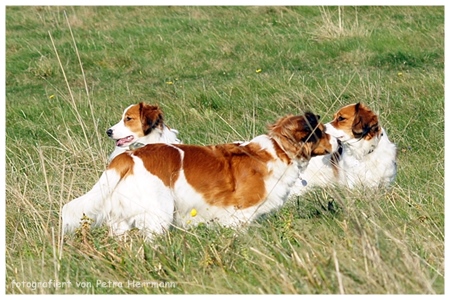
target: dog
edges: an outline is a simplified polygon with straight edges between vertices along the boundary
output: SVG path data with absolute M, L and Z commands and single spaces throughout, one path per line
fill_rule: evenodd
M 384 128 L 380 126 L 377 114 L 361 103 L 354 103 L 341 108 L 333 115 L 333 120 L 325 125 L 327 133 L 337 138 L 339 142 L 338 151 L 324 156 L 312 158 L 307 168 L 302 171 L 291 192 L 292 195 L 300 195 L 313 187 L 324 187 L 332 185 L 343 186 L 350 188 L 372 188 L 388 187 L 394 182 L 397 171 L 396 157 L 397 153 L 396 145 L 390 141 Z
M 269 127 L 268 133 L 258 136 L 247 142 L 206 146 L 162 143 L 146 145 L 137 149 L 125 151 L 114 158 L 93 188 L 86 194 L 64 205 L 62 213 L 63 234 L 72 232 L 79 226 L 81 217 L 85 216 L 93 220 L 92 226 L 105 223 L 109 226 L 113 235 L 121 235 L 133 228 L 138 228 L 147 237 L 151 239 L 155 234 L 161 234 L 174 225 L 186 228 L 202 223 L 213 223 L 234 228 L 250 222 L 259 216 L 282 206 L 287 199 L 290 189 L 298 177 L 299 170 L 305 169 L 311 157 L 331 153 L 337 150 L 337 139 L 326 133 L 324 125 L 318 121 L 320 117 L 308 112 L 300 116 L 285 116 Z
M 141 103 L 130 105 L 125 109 L 119 122 L 107 130 L 106 133 L 111 139 L 115 140 L 116 147 L 109 157 L 109 162 L 118 155 L 128 150 L 139 147 L 146 144 L 155 143 L 172 143 L 177 144 L 181 142 L 177 137 L 178 131 L 165 125 L 162 110 L 156 105 L 150 105 L 140 102 Z

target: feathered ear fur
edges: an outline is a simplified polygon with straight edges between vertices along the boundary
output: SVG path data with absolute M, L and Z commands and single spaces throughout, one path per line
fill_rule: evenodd
M 149 105 L 142 102 L 140 104 L 139 102 L 140 115 L 142 124 L 142 128 L 145 135 L 149 134 L 153 129 L 157 127 L 161 124 L 163 123 L 163 116 L 162 112 L 159 108 L 158 106 Z
M 305 142 L 311 141 L 314 142 L 321 138 L 322 137 L 322 133 L 320 130 L 316 130 L 318 126 L 320 118 L 321 117 L 310 112 L 306 112 L 305 114 L 304 127 L 303 127 L 305 132 L 309 132 L 312 133 L 308 135 L 303 138 L 302 141 Z
M 320 139 L 322 134 L 321 130 L 315 130 L 318 125 L 318 121 L 320 117 L 308 111 L 304 116 L 295 116 L 289 115 L 280 119 L 273 125 L 269 127 L 269 135 L 275 138 L 276 141 L 280 143 L 283 149 L 288 153 L 290 157 L 300 158 L 301 157 L 310 158 L 311 156 L 312 148 L 309 142 L 313 143 Z
M 355 137 L 359 139 L 367 138 L 371 138 L 374 136 L 379 134 L 380 130 L 378 123 L 378 118 L 376 114 L 362 104 L 358 102 L 355 106 L 355 117 L 352 126 L 352 132 Z

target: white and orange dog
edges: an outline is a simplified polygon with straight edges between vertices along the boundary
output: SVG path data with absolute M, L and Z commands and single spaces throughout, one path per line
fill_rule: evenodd
M 300 170 L 304 170 L 312 157 L 334 152 L 338 145 L 336 139 L 325 132 L 325 126 L 318 121 L 318 116 L 308 112 L 303 116 L 285 116 L 269 127 L 268 134 L 258 136 L 248 142 L 207 146 L 163 144 L 149 144 L 134 150 L 126 151 L 116 156 L 111 162 L 91 191 L 65 205 L 62 210 L 63 233 L 73 232 L 80 224 L 80 219 L 85 215 L 94 221 L 94 226 L 105 223 L 109 225 L 113 235 L 120 235 L 133 228 L 139 228 L 146 237 L 162 233 L 169 228 L 171 224 L 186 227 L 200 223 L 215 222 L 222 225 L 234 227 L 251 221 L 259 216 L 282 206 L 287 199 L 291 188 L 297 179 Z
M 107 130 L 106 134 L 116 142 L 116 146 L 109 159 L 110 161 L 119 154 L 136 147 L 152 143 L 173 143 L 177 144 L 181 142 L 177 137 L 178 131 L 165 125 L 162 111 L 158 106 L 146 104 L 142 102 L 137 104 L 131 105 L 124 110 L 121 120 L 116 124 Z
M 324 156 L 312 158 L 307 168 L 301 172 L 299 178 L 291 191 L 291 195 L 300 195 L 312 187 L 318 186 L 323 187 L 333 185 L 342 185 L 350 188 L 363 187 L 372 188 L 387 187 L 395 180 L 397 168 L 396 163 L 396 146 L 389 139 L 385 130 L 380 126 L 377 114 L 363 104 L 355 103 L 344 107 L 334 114 L 333 120 L 325 125 L 327 133 L 337 138 L 340 143 L 338 152 Z

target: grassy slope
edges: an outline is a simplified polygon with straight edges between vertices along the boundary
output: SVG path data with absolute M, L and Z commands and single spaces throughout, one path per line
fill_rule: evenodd
M 6 140 L 6 293 L 395 293 L 444 293 L 444 129 L 444 7 L 346 7 L 341 10 L 342 24 L 337 7 L 208 7 L 8 7 L 6 11 Z M 227 229 L 200 227 L 187 232 L 176 229 L 148 245 L 134 232 L 126 242 L 108 238 L 104 227 L 66 239 L 62 250 L 58 242 L 59 210 L 62 204 L 86 192 L 98 178 L 114 145 L 105 137 L 104 130 L 118 120 L 125 106 L 141 100 L 162 105 L 168 125 L 179 129 L 183 142 L 205 144 L 247 139 L 264 131 L 266 125 L 280 116 L 311 109 L 328 122 L 336 109 L 345 104 L 360 101 L 381 112 L 381 121 L 398 147 L 399 174 L 392 191 L 373 194 L 361 191 L 321 190 L 293 200 L 280 211 L 260 220 L 245 231 L 237 234 Z M 172 281 L 178 283 L 175 288 L 96 287 L 97 280 L 118 282 L 137 281 Z M 68 287 L 35 289 L 13 285 L 11 281 L 46 282 L 50 279 L 73 283 Z M 339 210 L 335 213 L 323 210 L 320 204 L 335 199 Z M 65 15 L 72 29 L 82 64 L 81 69 Z M 75 282 L 91 283 L 91 288 L 77 288 Z M 53 48 L 50 34 L 54 41 L 60 63 Z M 64 70 L 70 91 L 62 74 L 60 64 Z

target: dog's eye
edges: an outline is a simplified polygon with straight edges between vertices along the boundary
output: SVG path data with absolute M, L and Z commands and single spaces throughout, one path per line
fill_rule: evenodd
M 338 122 L 344 121 L 346 119 L 342 116 L 339 116 L 337 119 Z
M 131 117 L 127 116 L 126 118 L 125 116 L 125 121 L 130 121 L 133 119 Z

